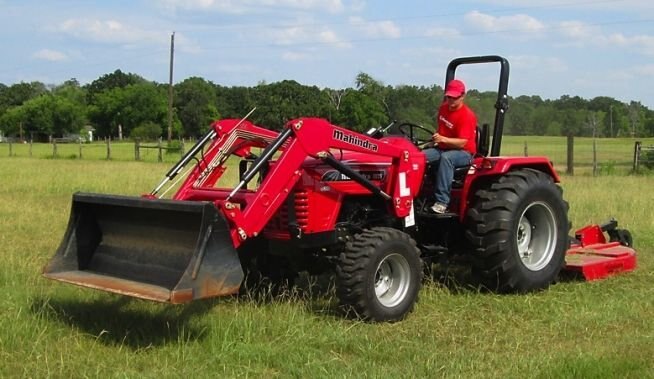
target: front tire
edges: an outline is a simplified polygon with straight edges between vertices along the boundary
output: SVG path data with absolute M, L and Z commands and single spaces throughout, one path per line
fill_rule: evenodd
M 348 242 L 344 252 L 340 255 L 336 270 L 336 289 L 341 307 L 348 313 L 368 321 L 399 321 L 412 311 L 416 302 L 422 281 L 423 267 L 419 251 L 414 240 L 404 232 L 392 228 L 376 227 L 355 235 L 352 241 Z
M 568 234 L 569 225 L 567 217 L 568 205 L 563 199 L 561 188 L 555 184 L 549 175 L 533 169 L 519 169 L 500 177 L 486 189 L 479 190 L 467 215 L 468 229 L 466 235 L 474 250 L 473 274 L 479 281 L 481 285 L 491 290 L 503 293 L 521 293 L 544 289 L 556 280 L 563 266 L 568 243 Z

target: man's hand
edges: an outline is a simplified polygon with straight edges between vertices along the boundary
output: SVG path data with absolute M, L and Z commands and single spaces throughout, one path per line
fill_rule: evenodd
M 435 144 L 437 144 L 442 143 L 447 144 L 447 142 L 448 138 L 439 134 L 438 132 L 437 132 L 432 135 L 432 139 Z
M 438 145 L 442 148 L 458 149 L 462 149 L 465 145 L 467 143 L 467 139 L 456 138 L 452 138 L 443 136 L 437 132 L 432 135 L 432 139 L 436 145 Z

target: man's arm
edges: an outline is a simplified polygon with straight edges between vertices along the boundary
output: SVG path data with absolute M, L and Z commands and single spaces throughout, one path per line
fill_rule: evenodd
M 462 149 L 467 143 L 468 139 L 447 137 L 441 135 L 436 133 L 432 136 L 432 140 L 437 144 L 445 147 L 451 149 Z

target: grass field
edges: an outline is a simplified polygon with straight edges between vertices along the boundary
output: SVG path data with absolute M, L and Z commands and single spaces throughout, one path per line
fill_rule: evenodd
M 3 249 L 0 279 L 0 377 L 195 377 L 326 377 L 583 378 L 654 378 L 654 219 L 651 207 L 654 202 L 654 176 L 563 176 L 564 196 L 571 206 L 569 215 L 574 227 L 614 217 L 632 232 L 639 255 L 639 268 L 630 274 L 590 283 L 574 281 L 558 283 L 546 291 L 530 295 L 504 296 L 482 293 L 462 285 L 426 282 L 416 309 L 405 321 L 393 324 L 368 324 L 342 318 L 337 312 L 330 291 L 290 294 L 275 299 L 229 298 L 196 302 L 186 306 L 161 305 L 50 282 L 39 275 L 43 266 L 55 252 L 66 226 L 73 191 L 131 194 L 147 193 L 168 169 L 168 164 L 89 159 L 44 159 L 41 155 L 9 157 L 0 151 L 0 242 Z M 505 149 L 520 151 L 522 141 L 516 140 Z

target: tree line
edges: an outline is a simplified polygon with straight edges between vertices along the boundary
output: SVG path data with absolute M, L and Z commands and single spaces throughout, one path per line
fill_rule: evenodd
M 335 124 L 359 131 L 388 124 L 393 120 L 407 121 L 433 128 L 437 109 L 443 98 L 443 88 L 439 86 L 389 86 L 365 73 L 358 73 L 353 88 L 334 89 L 303 85 L 291 80 L 272 83 L 263 82 L 251 87 L 218 85 L 199 77 L 192 77 L 174 85 L 172 131 L 173 138 L 197 138 L 205 132 L 212 121 L 221 118 L 240 118 L 256 107 L 250 119 L 254 123 L 277 131 L 289 120 L 303 115 L 326 118 Z M 47 85 L 40 82 L 19 83 L 8 86 L 0 83 L 0 133 L 6 137 L 41 140 L 81 134 L 90 127 L 98 138 L 116 138 L 120 135 L 126 138 L 155 139 L 168 134 L 168 85 L 149 81 L 137 75 L 116 70 L 82 86 L 75 78 L 58 85 Z M 520 96 L 509 99 L 510 108 L 505 120 L 505 135 L 563 135 L 609 137 L 654 137 L 654 112 L 638 102 L 625 103 L 610 97 L 598 97 L 588 100 L 575 96 L 565 95 L 554 101 L 537 96 Z M 493 124 L 495 110 L 496 92 L 469 90 L 466 101 L 478 115 L 479 122 Z

